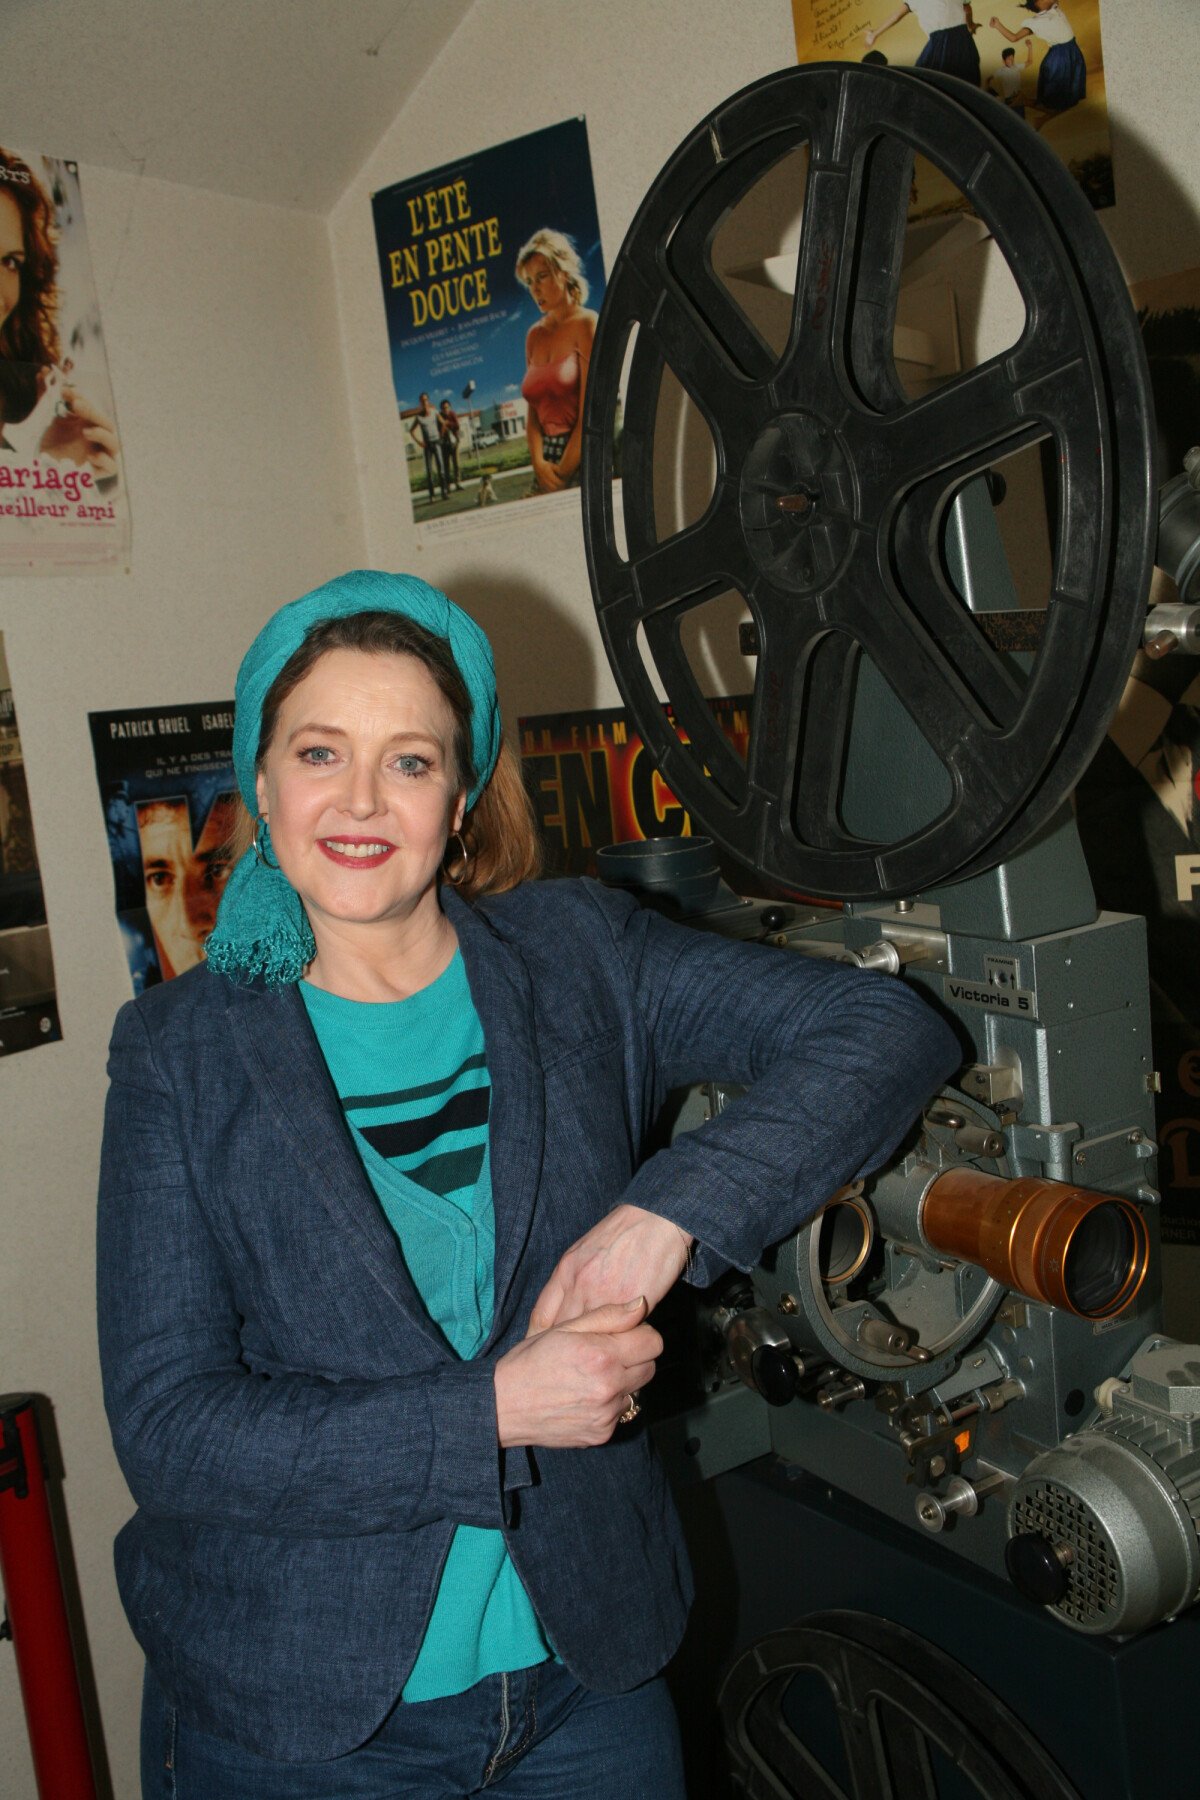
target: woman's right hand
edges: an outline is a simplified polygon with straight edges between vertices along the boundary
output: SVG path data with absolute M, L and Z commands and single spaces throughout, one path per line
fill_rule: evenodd
M 594 1447 L 608 1441 L 632 1394 L 649 1383 L 663 1345 L 659 1333 L 646 1322 L 647 1304 L 644 1296 L 626 1304 L 609 1304 L 523 1339 L 498 1361 L 494 1375 L 499 1444 L 507 1448 L 530 1445 L 552 1448 Z

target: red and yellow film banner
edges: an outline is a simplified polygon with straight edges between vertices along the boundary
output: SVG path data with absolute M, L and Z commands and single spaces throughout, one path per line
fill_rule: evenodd
M 613 843 L 663 836 L 691 836 L 694 822 L 658 772 L 636 728 L 625 710 L 595 710 L 524 717 L 518 721 L 522 769 L 545 847 L 548 871 L 560 874 L 595 873 L 595 850 Z M 749 738 L 751 695 L 710 699 L 715 721 L 739 754 L 745 757 Z

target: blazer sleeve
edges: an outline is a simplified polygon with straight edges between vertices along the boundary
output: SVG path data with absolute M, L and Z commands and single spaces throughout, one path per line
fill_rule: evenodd
M 377 1381 L 324 1379 L 303 1374 L 255 1375 L 241 1359 L 240 1316 L 229 1275 L 193 1192 L 170 1082 L 158 1064 L 140 1009 L 132 1002 L 119 1013 L 111 1045 L 100 1185 L 98 1235 L 98 1307 L 105 1400 L 119 1461 L 136 1502 L 147 1514 L 277 1534 L 341 1536 L 417 1527 L 442 1518 L 491 1528 L 502 1525 L 508 1487 L 527 1484 L 530 1472 L 519 1457 L 508 1456 L 509 1481 L 497 1438 L 492 1361 L 486 1358 Z
M 898 978 L 672 924 L 648 909 L 613 908 L 603 890 L 591 889 L 592 902 L 603 912 L 649 1038 L 658 1086 L 667 1090 L 705 1080 L 723 1080 L 747 1088 L 715 1118 L 644 1162 L 621 1198 L 672 1220 L 697 1239 L 689 1279 L 704 1285 L 730 1264 L 749 1271 L 767 1246 L 799 1227 L 842 1185 L 879 1169 L 907 1133 L 926 1101 L 963 1060 L 955 1034 L 924 997 Z

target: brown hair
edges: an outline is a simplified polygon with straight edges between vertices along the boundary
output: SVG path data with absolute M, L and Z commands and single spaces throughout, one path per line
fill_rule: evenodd
M 401 614 L 379 610 L 365 611 L 316 623 L 276 677 L 263 702 L 256 767 L 261 769 L 273 738 L 282 704 L 325 654 L 340 648 L 376 655 L 409 655 L 419 661 L 433 678 L 454 717 L 454 785 L 469 789 L 476 777 L 471 751 L 471 700 L 448 641 Z M 460 833 L 466 849 L 466 868 L 455 888 L 468 900 L 506 891 L 541 873 L 542 856 L 531 807 L 516 757 L 502 742 L 496 766 L 481 795 L 466 816 Z M 245 854 L 252 840 L 254 826 L 247 812 L 233 835 L 234 849 Z
M 24 262 L 20 271 L 19 299 L 0 329 L 0 361 L 9 365 L 0 382 L 0 415 L 6 423 L 20 423 L 32 410 L 38 398 L 37 373 L 59 361 L 56 218 L 53 202 L 27 163 L 15 154 L 0 148 L 0 192 L 9 196 L 18 209 L 23 233 Z

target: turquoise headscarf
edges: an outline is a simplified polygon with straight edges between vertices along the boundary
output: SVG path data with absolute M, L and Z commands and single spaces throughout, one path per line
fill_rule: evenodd
M 264 701 L 277 676 L 317 623 L 370 611 L 399 613 L 447 641 L 471 700 L 471 742 L 474 780 L 467 794 L 468 809 L 475 804 L 493 772 L 500 745 L 500 720 L 491 647 L 482 629 L 443 593 L 415 576 L 360 569 L 336 578 L 277 611 L 256 638 L 243 659 L 237 676 L 233 760 L 238 788 L 252 816 L 257 814 L 256 769 Z M 211 968 L 242 982 L 260 977 L 271 987 L 298 981 L 317 951 L 312 931 L 298 895 L 278 868 L 250 851 L 241 858 L 229 878 L 205 953 Z M 269 832 L 262 822 L 257 841 L 264 857 L 271 857 Z

